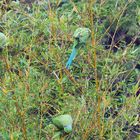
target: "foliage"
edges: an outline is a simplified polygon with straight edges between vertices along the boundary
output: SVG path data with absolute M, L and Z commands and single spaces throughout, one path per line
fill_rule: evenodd
M 32 3 L 31 5 L 24 3 L 15 6 L 8 2 L 0 2 L 0 32 L 4 33 L 8 39 L 8 43 L 6 47 L 0 49 L 0 135 L 0 139 L 35 139 L 50 140 L 55 134 L 55 129 L 51 124 L 50 119 L 55 116 L 65 114 L 71 114 L 73 121 L 73 131 L 68 134 L 64 134 L 60 137 L 67 140 L 92 139 L 108 139 L 113 140 L 120 139 L 138 139 L 140 131 L 139 120 L 140 111 L 139 102 L 140 80 L 140 36 L 139 32 L 140 20 L 140 4 L 139 0 L 118 0 L 114 1 L 110 0 L 97 0 L 93 3 L 89 0 L 63 0 L 59 1 L 53 0 L 49 0 L 45 2 L 40 3 Z M 72 66 L 70 70 L 65 69 L 66 62 L 72 49 L 74 31 L 80 27 L 85 27 L 91 29 L 91 39 L 87 44 L 85 48 L 81 49 Z

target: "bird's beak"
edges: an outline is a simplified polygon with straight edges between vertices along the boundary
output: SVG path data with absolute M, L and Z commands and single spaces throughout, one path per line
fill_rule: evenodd
M 64 127 L 64 131 L 67 133 L 70 133 L 72 130 L 72 125 L 68 125 Z

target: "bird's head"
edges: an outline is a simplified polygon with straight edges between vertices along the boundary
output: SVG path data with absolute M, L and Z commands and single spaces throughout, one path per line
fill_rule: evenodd
M 70 124 L 71 125 L 64 126 L 64 132 L 69 133 L 72 131 L 72 125 Z
M 76 42 L 78 42 L 79 45 L 85 45 L 87 41 L 90 37 L 91 32 L 89 28 L 80 28 L 76 29 L 76 31 L 74 33 L 73 38 L 74 38 Z

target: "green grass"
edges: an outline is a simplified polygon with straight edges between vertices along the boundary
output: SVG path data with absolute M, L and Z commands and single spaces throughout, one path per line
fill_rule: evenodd
M 136 94 L 140 88 L 140 70 L 136 68 L 140 62 L 140 45 L 134 41 L 139 39 L 139 34 L 138 25 L 140 24 L 139 5 L 139 0 L 135 1 L 131 0 L 127 2 L 118 0 L 117 2 L 108 0 L 94 3 L 91 1 L 71 1 L 58 7 L 57 2 L 50 0 L 50 5 L 47 3 L 43 5 L 34 5 L 29 11 L 25 5 L 13 7 L 5 3 L 6 8 L 1 8 L 0 31 L 4 33 L 8 39 L 8 44 L 0 53 L 0 139 L 9 140 L 27 139 L 28 140 L 51 140 L 57 130 L 47 121 L 52 117 L 61 114 L 70 114 L 73 119 L 73 129 L 72 133 L 62 135 L 61 139 L 72 140 L 88 140 L 92 139 L 99 140 L 120 140 L 139 139 L 139 96 L 136 98 Z M 91 38 L 85 48 L 81 49 L 75 59 L 70 70 L 65 70 L 65 65 L 71 52 L 73 40 L 72 36 L 74 32 L 78 27 L 88 27 L 92 32 Z M 129 43 L 124 39 L 128 36 L 132 37 Z M 105 45 L 111 45 L 110 49 L 105 49 Z M 109 43 L 109 38 L 114 39 Z M 8 7 L 12 8 L 9 10 L 5 9 Z M 44 8 L 48 5 L 47 10 Z M 118 39 L 116 43 L 115 39 Z M 117 48 L 117 51 L 113 51 Z

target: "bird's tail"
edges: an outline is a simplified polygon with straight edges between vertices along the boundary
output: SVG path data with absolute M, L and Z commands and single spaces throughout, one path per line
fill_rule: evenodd
M 66 64 L 66 68 L 69 69 L 70 65 L 71 67 L 72 62 L 75 57 L 77 53 L 77 50 L 74 46 L 71 54 Z

